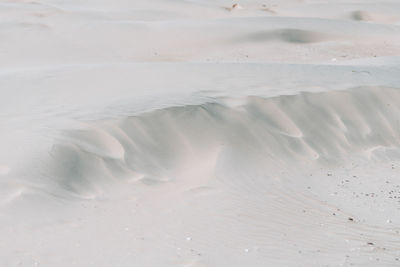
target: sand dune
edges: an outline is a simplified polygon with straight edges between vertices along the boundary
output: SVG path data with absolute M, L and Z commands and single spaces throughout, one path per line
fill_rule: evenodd
M 257 42 L 273 40 L 278 40 L 291 43 L 309 43 L 320 42 L 325 40 L 329 40 L 330 38 L 322 33 L 310 31 L 301 30 L 297 29 L 283 29 L 281 30 L 262 32 L 250 35 L 247 39 L 249 41 L 253 41 Z
M 343 163 L 350 156 L 376 160 L 382 157 L 386 160 L 396 160 L 400 155 L 398 149 L 399 135 L 398 108 L 396 104 L 400 96 L 398 90 L 386 88 L 357 88 L 343 91 L 285 96 L 269 98 L 249 97 L 230 107 L 230 99 L 216 99 L 211 103 L 162 109 L 137 116 L 92 123 L 87 128 L 66 132 L 62 142 L 54 145 L 50 154 L 52 164 L 48 176 L 60 186 L 73 192 L 97 187 L 98 178 L 113 180 L 122 175 L 130 178 L 132 174 L 139 179 L 173 179 L 174 173 L 181 168 L 185 168 L 185 162 L 195 162 L 200 165 L 205 158 L 215 158 L 229 150 L 230 157 L 241 158 L 241 164 L 257 164 L 273 167 L 276 162 L 284 162 L 291 165 L 298 161 L 302 164 L 326 165 Z
M 192 0 L 176 1 L 154 0 L 100 0 L 92 1 L 6 0 L 0 4 L 0 266 L 121 266 L 398 266 L 400 262 L 400 177 L 398 172 L 400 152 L 400 3 L 396 0 L 377 1 L 277 0 L 258 1 Z

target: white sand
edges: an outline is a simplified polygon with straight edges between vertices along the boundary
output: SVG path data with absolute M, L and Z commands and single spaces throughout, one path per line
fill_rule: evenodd
M 400 2 L 396 0 L 379 1 L 277 0 L 244 0 L 239 2 L 202 0 L 171 1 L 167 0 L 88 0 L 84 1 L 48 0 L 8 0 L 0 4 L 0 266 L 104 266 L 219 266 L 400 266 Z

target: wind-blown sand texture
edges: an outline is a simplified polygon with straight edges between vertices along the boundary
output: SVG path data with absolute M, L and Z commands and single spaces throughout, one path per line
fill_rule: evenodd
M 379 1 L 277 0 L 245 0 L 238 2 L 218 0 L 89 0 L 83 1 L 67 0 L 5 0 L 0 5 L 0 266 L 77 266 L 81 267 L 206 266 L 400 266 L 400 2 L 396 0 Z

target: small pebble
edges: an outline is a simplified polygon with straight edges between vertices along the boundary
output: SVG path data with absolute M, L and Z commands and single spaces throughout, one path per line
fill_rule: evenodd
M 242 7 L 238 4 L 236 3 L 232 5 L 232 9 L 239 9 Z

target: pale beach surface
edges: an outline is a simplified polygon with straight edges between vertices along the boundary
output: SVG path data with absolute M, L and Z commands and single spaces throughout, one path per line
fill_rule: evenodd
M 244 0 L 236 2 L 217 0 L 1 0 L 0 5 L 0 266 L 91 267 L 194 266 L 211 267 L 252 266 L 400 266 L 400 1 L 347 0 Z

